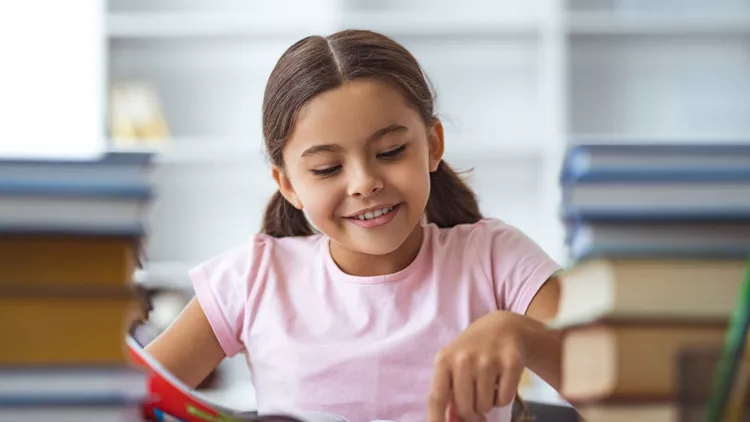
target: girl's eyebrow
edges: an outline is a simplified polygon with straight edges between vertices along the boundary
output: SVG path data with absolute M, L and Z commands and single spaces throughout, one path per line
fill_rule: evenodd
M 367 138 L 366 142 L 369 144 L 391 133 L 400 133 L 407 132 L 408 128 L 405 126 L 397 124 L 393 124 L 377 130 Z M 301 155 L 301 157 L 306 157 L 325 152 L 339 152 L 343 149 L 340 145 L 334 144 L 322 144 L 320 145 L 315 145 L 305 150 Z
M 371 143 L 391 133 L 400 132 L 405 132 L 409 129 L 405 126 L 396 124 L 392 124 L 388 126 L 380 129 L 376 131 L 371 135 L 367 139 L 366 143 Z

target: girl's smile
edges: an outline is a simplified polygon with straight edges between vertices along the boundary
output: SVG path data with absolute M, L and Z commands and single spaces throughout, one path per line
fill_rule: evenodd
M 375 228 L 386 225 L 396 217 L 400 207 L 400 203 L 393 205 L 382 205 L 359 211 L 353 215 L 345 217 L 346 219 L 360 227 L 367 228 Z

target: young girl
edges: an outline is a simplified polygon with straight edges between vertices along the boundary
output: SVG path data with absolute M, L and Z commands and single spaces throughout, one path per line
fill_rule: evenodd
M 338 414 L 353 422 L 382 419 L 403 422 L 459 420 L 507 421 L 523 367 L 528 367 L 554 387 L 560 384 L 560 338 L 543 323 L 555 315 L 560 290 L 554 276 L 559 266 L 519 230 L 498 220 L 481 217 L 475 195 L 443 160 L 444 130 L 435 115 L 433 95 L 415 58 L 396 42 L 375 32 L 347 30 L 327 37 L 312 36 L 295 43 L 281 56 L 268 81 L 263 104 L 263 133 L 278 190 L 266 210 L 262 233 L 190 271 L 196 296 L 167 331 L 148 346 L 148 351 L 187 385 L 197 385 L 223 358 L 245 352 L 256 390 L 260 413 L 279 411 L 320 411 Z

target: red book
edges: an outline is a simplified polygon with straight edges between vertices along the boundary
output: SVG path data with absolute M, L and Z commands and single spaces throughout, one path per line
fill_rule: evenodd
M 146 417 L 153 421 L 214 422 L 232 422 L 265 420 L 265 418 L 260 419 L 255 412 L 239 412 L 211 402 L 192 394 L 190 389 L 170 373 L 144 350 L 143 346 L 130 335 L 127 335 L 126 342 L 129 354 L 134 365 L 143 369 L 148 373 L 147 378 L 149 397 L 145 404 Z M 300 421 L 292 417 L 288 419 L 273 419 L 277 420 Z
M 331 413 L 315 411 L 300 411 L 259 415 L 254 411 L 238 411 L 208 400 L 183 383 L 146 352 L 144 348 L 154 338 L 156 333 L 149 329 L 148 323 L 138 322 L 132 326 L 126 338 L 126 344 L 132 365 L 146 371 L 148 399 L 144 402 L 144 414 L 148 421 L 153 422 L 241 422 L 245 421 L 264 422 L 348 422 L 345 418 Z

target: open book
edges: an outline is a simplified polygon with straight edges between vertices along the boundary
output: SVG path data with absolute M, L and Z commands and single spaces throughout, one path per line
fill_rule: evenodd
M 266 422 L 349 422 L 344 418 L 331 413 L 317 412 L 294 412 L 279 414 L 260 415 L 255 412 L 243 412 L 228 408 L 197 394 L 174 376 L 144 350 L 144 345 L 133 336 L 132 331 L 126 337 L 126 343 L 129 355 L 134 365 L 144 369 L 147 373 L 149 398 L 144 405 L 145 415 L 150 420 L 161 422 L 239 422 L 247 421 Z

